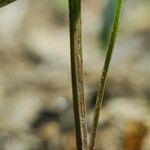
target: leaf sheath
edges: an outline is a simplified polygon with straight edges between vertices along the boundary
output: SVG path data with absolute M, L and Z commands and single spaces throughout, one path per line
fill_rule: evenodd
M 70 30 L 70 46 L 71 64 L 72 84 L 73 101 L 74 109 L 75 127 L 76 131 L 76 135 L 77 149 L 80 150 L 87 150 L 87 128 L 86 109 L 86 103 L 84 98 L 84 94 L 83 75 L 83 67 L 82 50 L 81 23 L 81 0 L 69 0 L 69 6 Z

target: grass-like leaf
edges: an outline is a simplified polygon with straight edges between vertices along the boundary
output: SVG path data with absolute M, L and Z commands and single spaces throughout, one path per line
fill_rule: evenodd
M 90 146 L 89 150 L 94 150 L 95 146 L 97 133 L 98 127 L 99 118 L 100 112 L 102 108 L 103 101 L 103 97 L 105 89 L 105 85 L 108 71 L 111 59 L 112 54 L 114 47 L 116 39 L 119 26 L 120 21 L 121 11 L 122 5 L 124 0 L 117 0 L 115 11 L 114 21 L 113 23 L 112 32 L 111 34 L 109 43 L 108 48 L 104 65 L 102 72 L 100 83 L 97 96 L 95 109 L 93 122 L 93 126 L 90 139 Z

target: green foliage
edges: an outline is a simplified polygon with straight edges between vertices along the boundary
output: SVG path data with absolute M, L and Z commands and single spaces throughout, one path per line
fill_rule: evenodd
M 66 12 L 68 3 L 68 0 L 56 0 L 54 1 L 56 4 L 57 8 L 63 12 Z
M 80 150 L 86 150 L 88 149 L 87 144 L 87 130 L 86 109 L 86 104 L 84 99 L 83 72 L 82 56 L 81 29 L 81 0 L 69 0 L 70 20 L 70 35 L 71 55 L 71 60 L 72 80 L 72 87 L 73 95 L 75 123 L 76 131 L 77 149 Z M 114 19 L 109 43 L 105 61 L 103 69 L 97 96 L 95 111 L 93 122 L 93 126 L 91 135 L 90 139 L 90 143 L 89 150 L 94 150 L 95 146 L 96 139 L 98 126 L 100 112 L 102 108 L 104 91 L 105 91 L 105 85 L 108 71 L 116 39 L 120 21 L 121 11 L 122 5 L 124 0 L 116 0 L 116 5 Z M 107 27 L 106 30 L 110 30 Z
M 108 43 L 108 42 L 110 35 L 112 27 L 114 15 L 115 9 L 116 0 L 109 0 L 107 4 L 106 5 L 105 10 L 104 8 L 103 19 L 103 23 L 102 28 L 100 32 L 99 39 L 101 43 L 102 41 L 102 48 L 105 49 Z
M 0 7 L 2 7 L 9 4 L 10 3 L 14 2 L 15 1 L 17 0 L 0 0 Z
M 88 150 L 87 133 L 87 121 L 86 108 L 86 104 L 84 96 L 84 89 L 83 72 L 83 68 L 82 47 L 82 41 L 81 20 L 81 0 L 69 0 L 69 10 L 70 32 L 70 49 L 71 63 L 72 85 L 73 100 L 74 110 L 75 127 L 76 131 L 76 135 L 77 149 L 80 150 Z M 112 11 L 111 13 L 109 8 L 113 8 L 113 0 L 109 0 L 110 7 L 108 7 L 108 12 L 115 17 L 114 18 L 112 29 L 108 46 L 108 48 L 104 65 L 98 91 L 96 103 L 95 108 L 95 112 L 93 122 L 93 126 L 90 139 L 90 143 L 89 150 L 94 150 L 95 146 L 96 139 L 98 126 L 100 112 L 102 108 L 104 91 L 105 91 L 105 85 L 111 59 L 116 39 L 120 21 L 121 11 L 122 5 L 124 0 L 116 0 L 115 16 Z M 113 17 L 109 19 L 106 13 L 106 19 L 108 19 L 108 20 L 105 21 L 103 37 L 104 37 L 104 41 L 107 41 L 108 37 L 109 29 L 112 23 L 112 19 Z M 16 1 L 14 0 L 0 0 L 0 7 L 7 5 L 10 3 Z M 60 3 L 63 5 L 65 4 L 66 0 L 64 0 Z
M 102 72 L 101 78 L 98 91 L 96 102 L 94 117 L 93 122 L 93 127 L 90 140 L 90 150 L 93 150 L 95 147 L 96 138 L 97 134 L 98 125 L 100 112 L 102 108 L 103 101 L 103 97 L 105 89 L 105 85 L 108 71 L 111 59 L 111 58 L 113 51 L 116 39 L 119 26 L 120 21 L 121 11 L 122 5 L 124 0 L 117 0 L 116 4 L 114 20 L 112 28 L 112 30 L 109 43 L 108 48 L 104 65 Z

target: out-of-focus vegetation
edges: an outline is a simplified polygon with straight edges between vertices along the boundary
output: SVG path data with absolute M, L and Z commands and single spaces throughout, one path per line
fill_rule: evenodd
M 116 0 L 109 0 L 106 6 L 105 7 L 103 14 L 103 24 L 100 34 L 100 41 L 102 41 L 103 48 L 107 49 L 106 48 L 107 43 L 108 45 L 108 41 L 110 34 L 111 30 L 113 21 L 115 8 Z
M 15 1 L 16 0 L 0 0 L 0 7 L 2 7 L 11 3 Z

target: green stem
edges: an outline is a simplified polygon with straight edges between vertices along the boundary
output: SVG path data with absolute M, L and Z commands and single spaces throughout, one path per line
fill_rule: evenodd
M 90 139 L 90 143 L 89 150 L 94 150 L 95 146 L 97 133 L 98 127 L 99 118 L 100 112 L 102 108 L 103 101 L 103 97 L 105 89 L 105 85 L 108 71 L 111 59 L 112 54 L 114 47 L 116 39 L 119 26 L 120 21 L 121 11 L 122 5 L 124 0 L 117 0 L 114 19 L 112 30 L 112 32 L 111 34 L 108 48 L 104 65 L 102 72 L 102 74 L 99 87 L 97 96 L 95 109 L 93 122 L 93 126 Z
M 15 1 L 17 0 L 0 0 L 0 7 L 2 7 L 9 4 L 10 3 L 14 2 Z
M 86 108 L 86 103 L 84 98 L 84 94 L 83 75 L 83 66 L 82 51 L 81 24 L 81 0 L 69 0 L 70 26 L 70 47 L 71 59 L 71 63 L 72 83 L 72 90 L 73 96 L 74 114 L 75 122 L 76 136 L 77 150 L 87 150 L 87 127 Z

